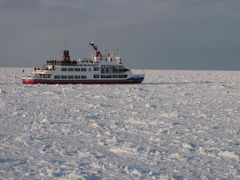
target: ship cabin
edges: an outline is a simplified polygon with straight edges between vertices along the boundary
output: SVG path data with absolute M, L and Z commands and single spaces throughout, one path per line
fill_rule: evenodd
M 61 60 L 50 60 L 41 68 L 34 68 L 33 74 L 35 78 L 47 79 L 51 78 L 52 79 L 92 79 L 103 78 L 101 79 L 110 78 L 127 78 L 131 74 L 130 69 L 126 69 L 121 62 L 121 58 L 113 55 L 114 54 L 108 54 L 104 56 L 100 57 L 93 56 L 88 58 L 83 58 L 76 60 L 71 61 L 68 50 L 65 50 L 63 56 Z

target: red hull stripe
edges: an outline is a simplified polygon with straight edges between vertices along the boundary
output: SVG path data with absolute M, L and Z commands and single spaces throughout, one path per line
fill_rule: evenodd
M 113 81 L 45 81 L 29 80 L 22 80 L 22 83 L 25 84 L 137 84 L 142 82 L 144 80 L 142 79 L 140 80 L 129 80 Z

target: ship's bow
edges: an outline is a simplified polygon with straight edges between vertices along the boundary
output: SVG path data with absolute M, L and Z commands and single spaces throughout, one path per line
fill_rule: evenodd
M 137 83 L 141 83 L 144 79 L 145 75 L 143 74 L 134 74 L 133 77 L 134 82 Z

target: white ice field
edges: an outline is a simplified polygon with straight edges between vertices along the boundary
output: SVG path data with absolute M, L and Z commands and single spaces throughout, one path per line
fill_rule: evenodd
M 142 84 L 133 85 L 21 85 L 22 68 L 0 68 L 0 179 L 66 179 L 107 180 L 114 179 L 118 180 L 139 179 L 172 179 L 180 180 L 185 179 L 189 180 L 196 179 L 240 179 L 240 71 L 179 71 L 157 70 L 144 70 L 146 77 Z

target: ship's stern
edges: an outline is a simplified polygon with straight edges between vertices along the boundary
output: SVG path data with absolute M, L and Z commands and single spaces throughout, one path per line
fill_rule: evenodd
M 22 79 L 22 83 L 25 84 L 35 84 L 34 81 L 34 77 L 32 76 L 23 76 Z

